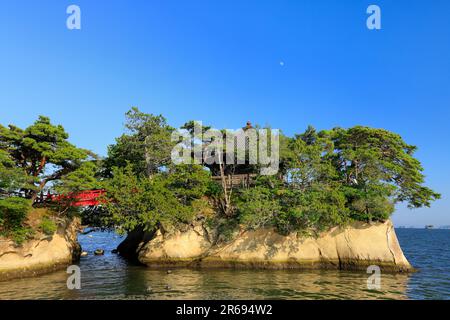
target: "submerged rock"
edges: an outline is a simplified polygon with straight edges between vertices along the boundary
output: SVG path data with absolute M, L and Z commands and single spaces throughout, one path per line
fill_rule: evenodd
M 104 255 L 104 250 L 102 249 L 98 249 L 94 251 L 94 254 L 98 256 L 103 255 Z

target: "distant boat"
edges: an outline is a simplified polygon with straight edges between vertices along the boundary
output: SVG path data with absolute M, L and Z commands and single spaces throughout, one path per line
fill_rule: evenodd
M 432 225 L 427 225 L 426 224 L 425 229 L 432 229 L 435 227 Z

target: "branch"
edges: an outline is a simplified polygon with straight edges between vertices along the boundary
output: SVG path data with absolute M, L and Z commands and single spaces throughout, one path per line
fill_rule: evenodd
M 45 167 L 46 163 L 47 160 L 45 156 L 41 159 L 39 166 L 36 171 L 33 175 L 35 176 L 33 177 L 37 177 L 40 174 L 44 167 Z

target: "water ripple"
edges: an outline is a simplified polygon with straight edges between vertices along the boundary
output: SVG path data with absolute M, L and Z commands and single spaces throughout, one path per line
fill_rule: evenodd
M 164 270 L 148 269 L 142 266 L 129 265 L 126 261 L 111 252 L 123 239 L 112 233 L 93 233 L 79 237 L 80 242 L 89 255 L 82 258 L 79 264 L 82 272 L 82 290 L 68 290 L 66 284 L 67 274 L 63 271 L 37 277 L 0 282 L 0 299 L 161 299 L 346 299 L 450 299 L 450 230 L 434 230 L 398 229 L 397 235 L 406 256 L 415 267 L 419 268 L 420 272 L 410 275 L 399 274 L 395 275 L 382 274 L 381 289 L 377 291 L 367 289 L 367 273 L 329 271 L 262 270 L 176 269 L 169 274 Z M 105 256 L 94 256 L 93 251 L 99 247 L 105 250 Z

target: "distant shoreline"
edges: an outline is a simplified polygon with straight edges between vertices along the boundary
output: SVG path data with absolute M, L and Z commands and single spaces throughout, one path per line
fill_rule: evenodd
M 450 230 L 450 226 L 441 226 L 429 228 L 424 227 L 408 226 L 397 226 L 399 227 L 395 227 L 395 229 L 416 229 L 433 230 Z

